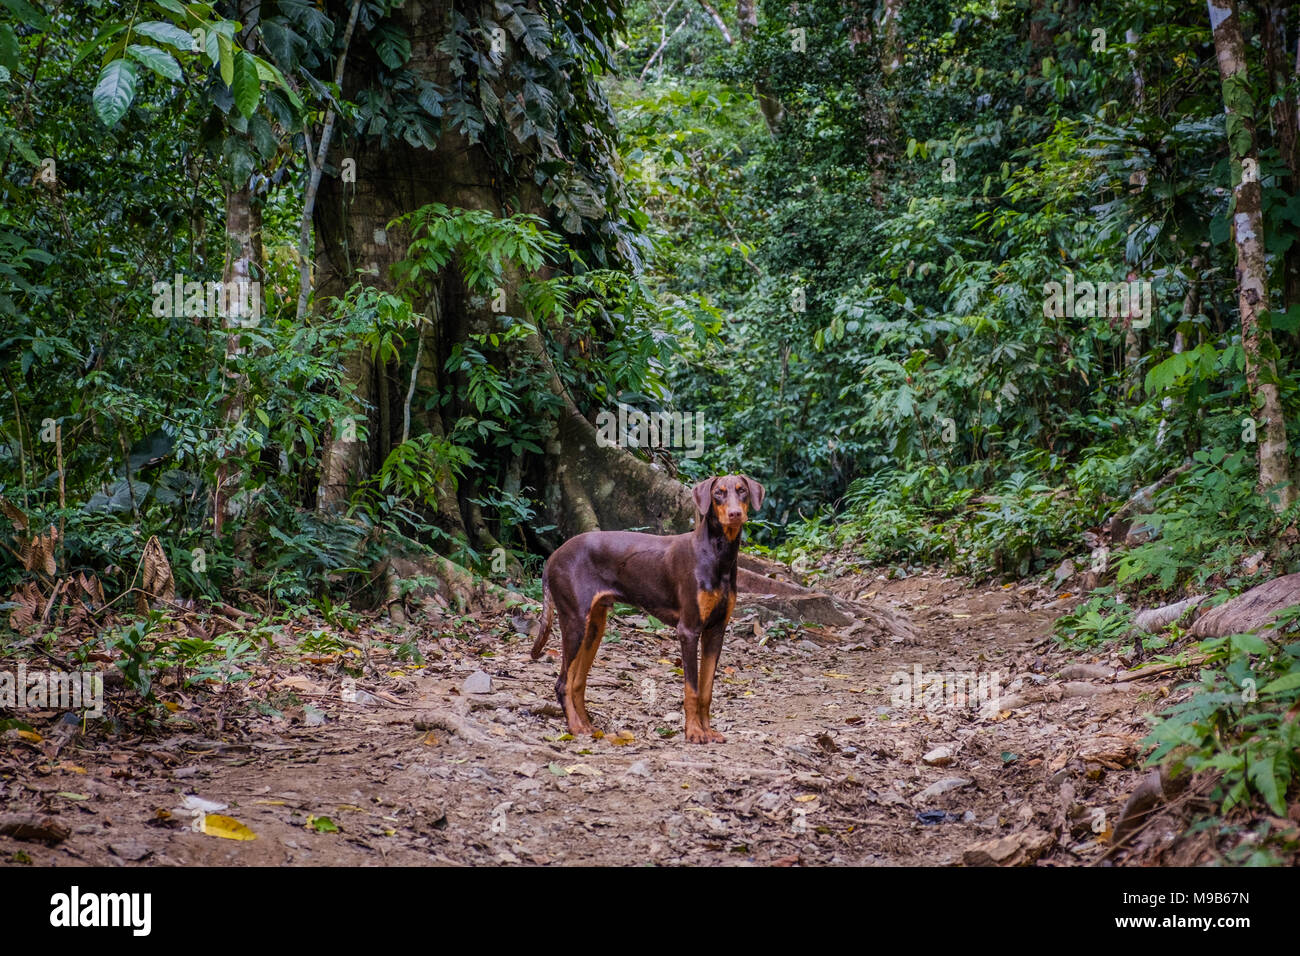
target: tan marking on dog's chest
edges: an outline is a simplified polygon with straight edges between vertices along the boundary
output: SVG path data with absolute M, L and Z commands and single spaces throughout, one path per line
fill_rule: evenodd
M 701 624 L 708 624 L 725 597 L 726 607 L 725 614 L 722 619 L 725 623 L 730 618 L 736 599 L 734 590 L 720 588 L 716 590 L 697 590 L 697 603 L 700 615 Z

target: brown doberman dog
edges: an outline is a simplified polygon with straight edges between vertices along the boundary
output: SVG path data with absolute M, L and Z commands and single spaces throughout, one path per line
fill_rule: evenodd
M 626 531 L 588 532 L 569 539 L 550 556 L 543 571 L 543 603 L 540 632 L 530 652 L 533 659 L 540 657 L 549 635 L 553 614 L 559 612 L 563 658 L 555 690 L 572 734 L 594 731 L 584 703 L 587 678 L 604 633 L 608 610 L 616 600 L 637 606 L 677 630 L 681 642 L 684 683 L 686 740 L 693 743 L 725 742 L 725 737 L 710 727 L 712 689 L 724 633 L 736 600 L 737 559 L 742 531 L 750 506 L 757 511 L 764 497 L 764 487 L 749 477 L 734 475 L 706 479 L 692 489 L 697 512 L 695 531 L 669 537 Z

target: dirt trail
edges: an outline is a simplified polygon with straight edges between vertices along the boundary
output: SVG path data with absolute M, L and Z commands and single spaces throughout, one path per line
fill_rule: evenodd
M 0 765 L 0 809 L 55 814 L 72 836 L 54 847 L 0 837 L 0 863 L 71 864 L 494 864 L 954 864 L 972 844 L 1011 835 L 1003 849 L 1027 842 L 1058 866 L 1095 862 L 1107 849 L 1099 839 L 1141 776 L 1133 757 L 1160 689 L 1138 681 L 1119 692 L 1068 698 L 983 717 L 971 707 L 901 705 L 891 699 L 905 674 L 997 674 L 1003 690 L 1060 687 L 1059 668 L 1091 657 L 1060 652 L 1047 637 L 1062 604 L 1032 585 L 970 589 L 961 581 L 925 575 L 888 583 L 867 577 L 840 581 L 837 590 L 893 606 L 912 618 L 919 636 L 914 644 L 864 645 L 807 632 L 767 632 L 765 645 L 740 611 L 728 632 L 713 720 L 729 742 L 708 747 L 687 744 L 681 734 L 681 681 L 676 640 L 639 617 L 615 618 L 592 673 L 588 708 L 605 738 L 566 740 L 553 698 L 557 659 L 529 660 L 527 636 L 483 636 L 480 643 L 443 640 L 418 673 L 384 665 L 376 678 L 345 685 L 327 669 L 306 664 L 287 686 L 325 716 L 323 726 L 227 711 L 222 730 L 128 739 L 44 728 L 40 744 L 5 735 L 8 754 Z M 215 801 L 258 835 L 245 843 L 191 831 L 184 794 Z M 481 667 L 493 677 L 491 693 L 464 693 L 465 679 Z M 321 832 L 307 825 L 310 816 L 328 817 L 341 832 Z M 927 765 L 922 758 L 940 747 L 951 751 L 947 765 Z

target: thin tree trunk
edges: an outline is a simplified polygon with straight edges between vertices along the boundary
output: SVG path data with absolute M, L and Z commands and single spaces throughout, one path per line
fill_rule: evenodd
M 899 26 L 904 0 L 884 0 L 881 9 L 881 27 L 880 34 L 883 38 L 880 60 L 882 73 L 887 77 L 896 71 L 902 64 L 902 58 L 899 39 Z
M 1261 38 L 1273 101 L 1271 113 L 1278 151 L 1288 170 L 1284 184 L 1287 192 L 1293 196 L 1300 192 L 1300 126 L 1294 100 L 1286 94 L 1291 80 L 1285 30 L 1286 15 L 1291 4 L 1270 0 L 1261 12 L 1262 33 Z M 1285 253 L 1282 270 L 1284 282 L 1284 308 L 1300 304 L 1300 239 L 1296 239 Z M 1298 47 L 1296 63 L 1300 63 L 1300 47 Z
M 1243 349 L 1245 353 L 1248 387 L 1255 414 L 1262 419 L 1258 439 L 1259 489 L 1265 493 L 1276 492 L 1275 510 L 1281 510 L 1293 502 L 1296 494 L 1290 484 L 1286 431 L 1275 368 L 1269 330 L 1259 328 L 1259 317 L 1269 306 L 1255 118 L 1240 20 L 1233 0 L 1207 0 L 1222 84 L 1228 145 L 1235 183 L 1233 229 L 1237 255 L 1236 277 Z
M 719 30 L 728 46 L 732 45 L 733 39 L 729 29 L 724 19 L 718 10 L 705 0 L 699 0 L 700 5 L 711 18 Z
M 311 286 L 312 269 L 310 259 L 314 207 L 330 145 L 336 117 L 334 109 L 329 107 L 322 130 L 318 153 L 313 160 L 310 135 L 308 130 L 305 141 L 309 172 L 309 183 L 305 193 L 299 240 L 299 294 L 296 316 L 299 323 L 306 316 Z M 358 17 L 361 0 L 354 0 L 343 38 L 343 46 L 336 69 L 335 82 L 341 88 L 349 45 Z
M 223 290 L 221 323 L 227 331 L 226 351 L 227 363 L 242 354 L 241 329 L 261 316 L 262 307 L 259 277 L 261 273 L 261 208 L 254 200 L 250 186 L 246 183 L 240 188 L 226 188 L 226 222 L 227 256 L 222 275 Z M 222 448 L 213 497 L 214 536 L 220 538 L 229 502 L 238 489 L 241 474 L 229 466 L 229 459 L 242 455 L 242 447 Z M 247 383 L 244 377 L 227 369 L 225 373 L 228 391 L 223 418 L 227 434 L 232 434 L 243 417 Z
M 760 75 L 755 81 L 755 89 L 758 99 L 760 110 L 770 133 L 775 134 L 785 116 L 785 109 L 778 99 L 769 94 L 765 76 Z M 750 41 L 758 25 L 756 0 L 737 0 L 737 13 L 742 41 Z

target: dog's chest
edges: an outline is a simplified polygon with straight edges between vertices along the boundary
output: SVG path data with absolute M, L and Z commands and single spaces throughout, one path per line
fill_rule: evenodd
M 705 626 L 710 626 L 728 621 L 734 607 L 736 597 L 734 588 L 730 587 L 730 582 L 724 579 L 721 585 L 714 589 L 698 589 L 696 596 L 700 621 Z

